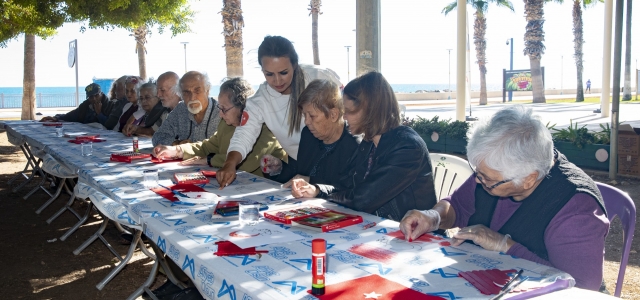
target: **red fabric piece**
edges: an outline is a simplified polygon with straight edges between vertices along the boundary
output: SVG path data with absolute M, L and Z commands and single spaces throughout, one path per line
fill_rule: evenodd
M 359 278 L 335 284 L 325 286 L 325 295 L 313 295 L 321 300 L 332 299 L 366 299 L 365 294 L 375 293 L 381 295 L 376 298 L 368 298 L 371 299 L 385 300 L 398 299 L 410 299 L 414 300 L 427 299 L 445 299 L 440 297 L 424 294 L 406 287 L 400 284 L 374 274 L 369 276 Z M 306 292 L 311 293 L 311 289 Z
M 429 242 L 434 243 L 438 241 L 444 241 L 444 239 L 440 237 L 439 237 L 426 233 L 421 236 L 415 240 L 412 241 L 416 241 Z M 393 237 L 403 239 L 405 239 L 403 232 L 399 230 L 393 232 L 387 233 L 387 235 Z
M 393 258 L 397 256 L 397 253 L 383 248 L 377 247 L 372 246 L 364 244 L 357 244 L 348 249 L 348 251 L 380 262 L 385 263 L 390 263 L 393 259 Z
M 184 193 L 185 192 L 207 192 L 202 188 L 192 184 L 178 184 L 174 185 L 166 186 L 172 190 Z M 178 199 L 173 192 L 162 187 L 157 187 L 153 188 L 150 188 L 150 190 L 163 197 L 168 200 L 173 202 L 178 201 Z
M 163 163 L 176 162 L 182 161 L 182 159 L 163 159 L 161 160 L 153 156 L 150 157 L 152 163 L 157 164 Z
M 498 294 L 503 286 L 511 279 L 506 273 L 514 273 L 517 271 L 513 269 L 509 270 L 488 269 L 490 270 L 481 270 L 461 272 L 457 276 L 462 277 L 471 283 L 475 287 L 483 294 L 487 295 Z M 501 285 L 499 286 L 495 284 L 497 284 Z
M 250 247 L 243 249 L 229 241 L 220 241 L 215 243 L 218 247 L 217 251 L 213 253 L 214 255 L 221 256 L 245 255 L 252 255 L 262 253 L 268 253 L 268 250 L 256 250 L 255 247 Z

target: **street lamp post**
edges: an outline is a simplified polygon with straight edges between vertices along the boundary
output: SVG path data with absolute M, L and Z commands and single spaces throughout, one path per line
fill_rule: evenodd
M 562 96 L 563 92 L 563 55 L 561 55 L 561 89 L 560 93 Z
M 347 50 L 347 72 L 348 70 L 347 82 L 351 81 L 350 80 L 350 47 L 353 47 L 351 46 L 344 46 Z
M 187 50 L 187 44 L 190 42 L 182 42 L 180 43 L 184 45 L 184 53 L 185 69 L 185 73 L 187 73 L 187 53 L 186 48 Z
M 452 49 L 445 49 L 448 51 L 449 55 L 449 88 L 448 86 L 449 94 L 448 98 L 450 101 L 451 97 L 451 73 L 450 60 L 450 56 Z
M 510 45 L 510 71 L 514 70 L 513 69 L 513 38 L 511 38 L 506 41 L 507 46 L 508 45 Z M 514 92 L 510 91 L 508 93 L 508 101 L 511 102 L 513 93 Z

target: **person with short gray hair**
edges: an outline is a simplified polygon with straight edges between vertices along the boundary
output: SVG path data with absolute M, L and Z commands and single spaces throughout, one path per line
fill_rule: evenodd
M 154 147 L 158 145 L 175 145 L 187 143 L 192 143 L 201 141 L 213 135 L 216 131 L 221 119 L 219 114 L 218 103 L 214 98 L 209 97 L 209 93 L 211 86 L 209 78 L 207 74 L 194 71 L 189 71 L 179 81 L 179 96 L 183 99 L 169 115 L 157 131 L 153 134 L 152 141 Z
M 489 119 L 476 125 L 470 136 L 467 151 L 470 166 L 474 173 L 451 195 L 439 201 L 433 209 L 424 211 L 410 210 L 401 221 L 400 228 L 408 241 L 414 240 L 424 233 L 440 229 L 452 229 L 453 245 L 458 246 L 466 239 L 486 249 L 500 252 L 557 268 L 575 277 L 577 287 L 593 290 L 603 289 L 603 270 L 605 238 L 610 227 L 602 197 L 594 181 L 585 173 L 554 148 L 550 132 L 538 118 L 532 114 L 532 110 L 521 105 L 514 105 L 500 110 Z

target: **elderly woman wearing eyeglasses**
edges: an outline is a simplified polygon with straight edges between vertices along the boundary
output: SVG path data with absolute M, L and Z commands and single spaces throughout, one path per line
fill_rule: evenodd
M 187 165 L 207 165 L 218 168 L 222 167 L 226 159 L 231 139 L 237 126 L 240 126 L 247 99 L 255 92 L 246 80 L 239 78 L 233 78 L 224 82 L 220 87 L 217 106 L 221 120 L 216 133 L 209 138 L 200 142 L 183 144 L 175 146 L 158 145 L 153 149 L 156 157 L 168 159 L 173 158 L 187 159 L 180 164 Z M 287 155 L 280 145 L 271 131 L 263 124 L 260 134 L 252 150 L 239 165 L 240 170 L 263 176 L 260 166 L 260 159 L 265 155 L 271 155 L 280 159 L 286 159 Z
M 425 211 L 409 211 L 399 225 L 407 240 L 414 240 L 424 233 L 439 229 L 461 228 L 453 235 L 455 247 L 467 239 L 488 250 L 501 252 L 560 269 L 572 275 L 576 280 L 577 287 L 599 291 L 603 282 L 604 245 L 609 226 L 602 197 L 594 181 L 554 148 L 550 132 L 531 110 L 519 105 L 500 110 L 486 122 L 477 125 L 470 137 L 467 149 L 467 155 L 474 174 L 451 195 L 441 200 L 433 209 Z
M 162 104 L 157 96 L 157 87 L 155 83 L 151 82 L 147 82 L 140 87 L 139 94 L 139 102 L 144 114 L 138 118 L 135 117 L 135 114 L 131 116 L 122 131 L 124 135 L 129 136 L 134 135 L 151 137 L 160 126 L 166 117 L 165 113 L 167 110 Z

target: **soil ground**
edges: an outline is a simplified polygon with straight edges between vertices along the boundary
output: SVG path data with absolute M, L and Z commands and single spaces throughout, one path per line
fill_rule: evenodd
M 102 221 L 97 214 L 92 216 L 89 221 L 64 242 L 59 240 L 60 236 L 77 221 L 68 211 L 49 225 L 45 220 L 63 206 L 63 200 L 57 200 L 39 215 L 35 214 L 35 210 L 49 198 L 43 191 L 38 191 L 26 200 L 21 197 L 35 186 L 35 182 L 14 193 L 6 182 L 24 167 L 26 160 L 19 148 L 8 143 L 5 131 L 0 133 L 0 227 L 2 231 L 0 238 L 0 265 L 3 269 L 0 273 L 0 299 L 124 299 L 145 281 L 151 269 L 152 261 L 138 250 L 131 262 L 101 291 L 96 289 L 96 284 L 100 281 L 113 269 L 117 262 L 115 258 L 100 241 L 96 241 L 76 257 L 72 252 L 76 248 L 97 230 Z M 613 222 L 606 241 L 605 268 L 604 276 L 608 288 L 613 293 L 617 278 L 622 245 L 622 231 L 619 220 Z M 640 299 L 640 255 L 636 250 L 632 250 L 630 256 L 623 287 L 622 299 Z M 640 206 L 640 178 L 619 177 L 615 185 L 619 188 L 629 193 L 638 208 Z M 122 255 L 126 253 L 128 246 L 121 244 L 122 240 L 116 228 L 110 224 L 105 232 L 105 237 Z M 587 172 L 597 181 L 612 184 L 604 172 Z M 76 202 L 73 208 L 83 213 L 86 207 Z M 632 249 L 640 249 L 640 237 L 634 240 Z M 153 286 L 159 286 L 165 281 L 164 277 L 160 276 Z M 635 232 L 640 232 L 640 225 Z

